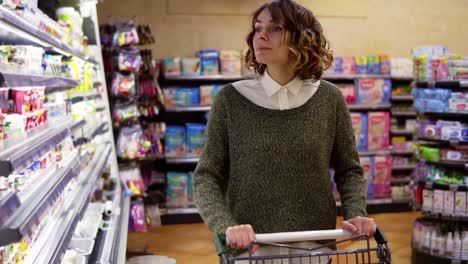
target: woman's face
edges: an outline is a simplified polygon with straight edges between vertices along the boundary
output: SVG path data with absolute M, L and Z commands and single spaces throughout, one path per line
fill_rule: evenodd
M 254 54 L 257 62 L 268 65 L 276 64 L 277 65 L 287 65 L 289 60 L 289 50 L 286 41 L 285 35 L 287 32 L 284 25 L 273 22 L 270 12 L 265 8 L 259 15 L 254 26 L 255 28 L 255 33 L 253 39 Z

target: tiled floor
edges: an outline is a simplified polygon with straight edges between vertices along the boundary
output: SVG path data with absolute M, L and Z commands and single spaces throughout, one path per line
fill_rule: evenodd
M 194 264 L 204 264 L 219 263 L 215 250 L 211 234 L 203 224 L 192 224 L 188 225 L 170 225 L 151 229 L 146 233 L 129 233 L 128 246 L 129 250 L 140 248 L 147 246 L 150 253 L 175 258 L 178 264 L 183 264 L 187 263 Z M 380 214 L 372 215 L 378 224 L 384 231 L 390 244 L 392 256 L 392 263 L 403 264 L 409 264 L 411 255 L 410 241 L 412 232 L 412 225 L 414 221 L 420 214 L 417 212 L 407 212 L 403 213 L 398 213 Z M 346 248 L 350 248 L 359 247 L 361 242 L 357 242 L 352 245 L 345 245 Z

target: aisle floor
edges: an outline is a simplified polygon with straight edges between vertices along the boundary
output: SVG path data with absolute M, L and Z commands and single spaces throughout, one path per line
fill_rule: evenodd
M 131 250 L 147 247 L 147 252 L 152 254 L 171 257 L 176 259 L 178 264 L 205 264 L 218 263 L 218 259 L 214 247 L 212 236 L 204 224 L 186 224 L 182 225 L 169 225 L 150 229 L 145 233 L 130 233 L 128 240 L 128 249 Z M 410 264 L 411 250 L 410 243 L 412 231 L 412 226 L 415 219 L 420 216 L 420 212 L 405 212 L 403 213 L 397 213 L 377 214 L 372 216 L 384 231 L 390 244 L 393 262 L 391 263 L 404 264 Z M 357 242 L 346 246 L 346 248 L 353 248 L 358 247 L 361 242 Z M 338 227 L 342 219 L 338 218 Z

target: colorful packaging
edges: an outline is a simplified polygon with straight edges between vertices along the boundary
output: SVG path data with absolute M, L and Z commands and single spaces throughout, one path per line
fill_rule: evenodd
M 379 56 L 368 56 L 367 73 L 370 74 L 380 74 L 380 70 L 381 66 L 380 64 L 380 60 Z
M 466 210 L 467 197 L 467 193 L 462 191 L 460 192 L 456 192 L 455 197 L 455 213 L 458 214 L 462 215 L 466 215 L 467 211 Z
M 422 158 L 423 159 L 430 162 L 439 162 L 440 160 L 440 150 L 439 148 L 435 148 L 424 146 L 419 146 L 419 151 Z
M 357 104 L 388 104 L 390 100 L 392 86 L 391 85 L 391 80 L 385 79 L 359 79 L 357 82 Z
M 167 183 L 166 206 L 169 208 L 182 208 L 187 206 L 188 187 L 187 182 L 188 184 L 188 176 L 186 173 L 168 172 L 167 177 Z
M 372 171 L 373 165 L 373 158 L 369 157 L 360 157 L 360 163 L 363 170 L 363 175 L 366 182 L 366 190 L 367 198 L 369 198 L 369 199 L 373 197 L 373 177 L 372 179 L 373 173 L 373 169 Z
M 367 113 L 350 113 L 352 121 L 352 123 L 356 144 L 358 151 L 366 151 L 367 149 L 367 131 L 368 127 L 367 123 L 368 123 Z
M 165 149 L 165 155 L 168 157 L 182 157 L 186 155 L 186 147 L 185 142 L 186 136 L 186 132 L 184 127 L 174 126 L 167 126 L 166 131 L 165 144 L 166 142 Z
M 373 181 L 374 185 L 373 194 L 374 198 L 386 198 L 391 197 L 391 192 L 392 170 L 392 157 L 388 156 L 374 156 L 374 170 Z
M 334 59 L 334 73 L 337 74 L 342 74 L 343 72 L 343 57 L 339 56 L 336 56 Z
M 0 113 L 8 113 L 9 107 L 8 101 L 9 97 L 9 92 L 10 88 L 6 87 L 1 87 L 0 90 Z
M 119 73 L 115 73 L 112 83 L 111 93 L 114 96 L 130 97 L 135 95 L 136 89 L 135 75 L 132 73 L 128 75 L 124 75 Z
M 182 58 L 181 63 L 182 61 L 182 74 L 187 75 L 199 75 L 201 74 L 200 59 L 198 58 Z
M 431 212 L 433 209 L 433 195 L 434 195 L 432 190 L 423 189 L 423 199 L 422 210 L 427 212 Z
M 220 53 L 221 69 L 221 73 L 229 75 L 230 74 L 236 74 L 240 75 L 241 73 L 241 56 L 240 52 L 235 50 L 230 50 L 232 51 L 221 51 Z
M 120 71 L 138 71 L 140 68 L 142 64 L 142 58 L 140 54 L 140 51 L 135 47 L 131 47 L 129 48 L 124 48 L 120 50 L 118 57 L 118 66 Z
M 200 105 L 205 106 L 213 105 L 214 99 L 217 94 L 224 86 L 222 85 L 201 85 L 200 88 Z
M 442 213 L 444 208 L 444 191 L 442 190 L 434 190 L 433 204 L 433 208 L 434 212 L 438 213 Z
M 443 149 L 442 148 L 440 156 L 441 155 L 440 159 L 442 160 L 449 161 L 463 161 L 465 160 L 465 156 L 468 156 L 468 154 L 466 154 L 461 150 L 457 150 Z M 468 153 L 467 151 L 466 153 Z
M 449 78 L 449 74 L 448 59 L 445 57 L 439 58 L 441 57 L 433 57 L 431 60 L 432 74 L 434 81 L 439 81 L 448 80 Z
M 359 74 L 365 74 L 367 73 L 368 65 L 368 57 L 366 56 L 358 56 L 360 57 L 355 57 L 356 63 L 356 73 Z
M 130 224 L 130 229 L 135 232 L 146 232 L 146 218 L 145 213 L 144 206 L 143 202 L 139 200 L 140 201 L 134 202 L 132 202 L 131 209 L 131 216 L 129 226 Z
M 348 105 L 349 104 L 355 104 L 356 102 L 356 88 L 354 84 L 337 84 L 338 89 L 340 90 L 344 97 Z
M 352 75 L 356 74 L 356 61 L 354 57 L 343 57 L 342 62 L 342 74 L 345 75 Z
M 391 72 L 391 61 L 389 56 L 387 55 L 380 55 L 379 60 L 380 58 L 380 73 L 385 75 L 389 75 Z
M 414 68 L 413 75 L 413 77 L 414 75 L 416 80 L 420 80 L 424 81 L 425 80 L 432 80 L 432 64 L 430 58 L 429 59 L 427 55 L 419 55 L 421 56 L 416 56 L 413 58 L 414 64 L 413 63 Z
M 186 143 L 187 145 L 187 155 L 190 156 L 200 156 L 202 151 L 205 135 L 206 125 L 202 124 L 192 124 L 188 123 L 187 125 L 186 123 L 187 139 Z
M 389 142 L 390 118 L 388 112 L 368 112 L 368 127 L 367 131 L 368 133 L 367 146 L 367 150 L 370 151 L 386 150 L 389 146 Z
M 33 99 L 34 88 L 30 87 L 15 87 L 17 88 L 12 88 L 12 95 L 14 103 L 13 108 L 14 113 L 22 114 L 33 111 L 32 103 Z
M 219 74 L 219 52 L 216 50 L 201 50 L 197 52 L 197 56 L 200 57 L 201 61 L 201 69 L 202 75 L 214 75 Z
M 199 88 L 167 88 L 163 90 L 165 105 L 166 107 L 177 106 L 195 106 L 199 105 L 200 101 L 200 92 Z
M 180 75 L 181 73 L 181 62 L 180 58 L 167 58 L 163 59 L 163 68 L 164 74 L 165 76 L 169 76 Z
M 448 191 L 444 191 L 444 211 L 443 209 L 444 214 L 450 215 L 454 214 L 455 206 L 455 192 L 450 191 L 446 190 Z
M 188 179 L 187 184 L 188 188 L 187 197 L 187 205 L 190 206 L 194 206 L 195 204 L 194 196 L 193 185 L 193 172 L 189 172 L 188 175 Z

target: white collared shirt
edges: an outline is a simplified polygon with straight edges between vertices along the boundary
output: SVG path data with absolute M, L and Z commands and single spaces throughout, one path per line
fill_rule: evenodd
M 315 93 L 320 85 L 320 81 L 313 82 L 312 80 L 303 80 L 296 76 L 296 77 L 284 86 L 281 85 L 271 78 L 267 71 L 263 74 L 264 75 L 252 80 L 244 80 L 233 83 L 233 86 L 245 97 L 254 103 L 262 107 L 275 110 L 287 110 L 301 106 L 307 102 Z

